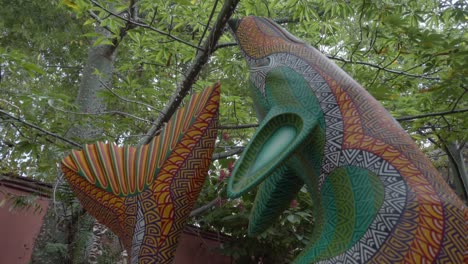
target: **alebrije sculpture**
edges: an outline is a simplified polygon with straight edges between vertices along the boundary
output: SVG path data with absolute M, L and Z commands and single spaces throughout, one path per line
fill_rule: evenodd
M 119 147 L 114 144 L 98 143 L 87 145 L 81 150 L 73 150 L 71 154 L 62 160 L 62 169 L 70 185 L 84 208 L 100 222 L 110 228 L 121 240 L 130 257 L 131 263 L 173 263 L 178 240 L 204 182 L 210 165 L 217 132 L 216 128 L 219 104 L 219 83 L 199 94 L 194 94 L 186 106 L 178 110 L 159 135 L 146 145 L 136 147 L 128 146 Z
M 257 113 L 261 123 L 236 165 L 228 184 L 228 196 L 238 197 L 255 186 L 260 184 L 250 218 L 249 233 L 254 236 L 266 229 L 290 203 L 304 183 L 313 201 L 315 222 L 310 243 L 296 259 L 296 263 L 466 263 L 468 213 L 465 206 L 444 181 L 408 135 L 390 115 L 370 94 L 338 67 L 315 49 L 296 38 L 269 19 L 254 17 L 247 17 L 240 20 L 232 20 L 230 24 L 249 66 L 252 91 Z

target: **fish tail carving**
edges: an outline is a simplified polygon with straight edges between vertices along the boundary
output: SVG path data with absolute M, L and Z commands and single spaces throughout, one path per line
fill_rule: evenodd
M 86 145 L 82 150 L 73 150 L 71 154 L 62 160 L 62 169 L 67 180 L 84 208 L 100 222 L 110 228 L 121 240 L 130 256 L 131 263 L 172 263 L 179 237 L 202 188 L 211 160 L 215 144 L 220 94 L 220 85 L 217 84 L 198 94 L 194 94 L 184 108 L 179 109 L 159 134 L 149 144 L 135 147 L 131 146 L 117 146 L 111 143 L 98 143 Z

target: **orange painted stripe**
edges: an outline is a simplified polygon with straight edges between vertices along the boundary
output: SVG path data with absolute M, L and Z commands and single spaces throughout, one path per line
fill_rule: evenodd
M 135 163 L 136 153 L 135 148 L 134 148 L 130 146 L 124 146 L 124 158 L 125 166 L 124 164 L 125 170 L 125 175 L 126 181 L 130 183 L 129 184 L 130 193 L 134 193 L 137 191 L 137 184 L 135 174 Z
M 67 167 L 71 170 L 75 172 L 79 171 L 78 170 L 77 166 L 76 165 L 71 156 L 70 154 L 69 156 L 65 157 L 62 161 L 62 165 Z
M 172 138 L 170 146 L 171 150 L 175 148 L 179 141 L 181 133 L 182 133 L 182 123 L 184 120 L 184 118 L 189 118 L 186 113 L 186 109 L 181 109 L 181 110 L 177 112 L 174 116 L 175 117 L 171 125 L 171 131 L 170 131 Z
M 153 182 L 155 175 L 154 176 L 157 167 L 159 167 L 159 163 L 162 158 L 161 156 L 158 156 L 159 148 L 160 148 L 159 137 L 156 138 L 155 139 L 154 137 L 149 146 L 147 160 L 148 158 L 147 165 L 147 179 L 152 181 Z
M 148 145 L 143 145 L 145 146 L 141 146 L 136 149 L 136 157 L 135 162 L 137 182 L 138 182 L 138 188 L 139 190 L 143 190 L 148 180 L 148 178 L 146 178 L 147 174 L 146 170 L 147 168 L 147 157 Z
M 212 88 L 208 88 L 210 89 L 204 89 L 202 93 L 198 94 L 198 95 L 195 102 L 194 100 L 194 104 L 195 104 L 193 109 L 194 113 L 192 117 L 193 118 L 198 116 L 207 106 L 208 100 L 209 100 L 209 96 L 212 92 Z
M 185 120 L 181 120 L 182 124 L 182 128 L 181 133 L 185 132 L 190 126 L 193 122 L 194 120 L 194 116 L 196 116 L 196 113 L 192 112 L 193 114 L 189 117 L 187 116 L 183 119 Z
M 119 147 L 114 144 L 107 144 L 108 148 L 108 152 L 110 153 L 110 157 L 112 162 L 113 169 L 115 178 L 118 180 L 121 189 L 121 193 L 125 195 L 129 194 L 129 184 L 125 177 L 123 148 Z
M 72 150 L 71 156 L 75 163 L 77 167 L 77 171 L 82 171 L 84 176 L 85 176 L 89 183 L 96 184 L 96 178 L 90 169 L 88 165 L 85 157 L 83 152 L 78 150 Z
M 73 155 L 78 163 L 77 164 L 78 167 L 83 173 L 87 178 L 88 180 L 92 178 L 94 179 L 94 183 L 97 183 L 98 181 L 97 176 L 92 169 L 86 157 L 86 154 L 82 151 L 75 151 L 74 150 Z
M 111 154 L 109 152 L 108 144 L 106 144 L 102 142 L 98 142 L 95 144 L 96 148 L 100 162 L 102 165 L 103 170 L 108 182 L 110 182 L 111 188 L 112 188 L 112 192 L 116 195 L 120 195 L 121 191 L 120 185 L 118 182 L 119 178 L 117 177 L 116 176 L 113 167 L 111 158 Z
M 92 172 L 96 177 L 100 185 L 105 189 L 109 186 L 109 184 L 102 168 L 102 164 L 100 163 L 96 147 L 94 144 L 86 144 L 83 150 L 89 167 Z

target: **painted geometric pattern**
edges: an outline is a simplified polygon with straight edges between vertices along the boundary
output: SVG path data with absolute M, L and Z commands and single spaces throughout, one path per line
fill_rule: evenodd
M 384 196 L 383 201 L 377 214 L 362 237 L 345 253 L 319 263 L 349 263 L 367 263 L 370 259 L 382 246 L 388 235 L 391 231 L 395 227 L 405 208 L 407 193 L 407 188 L 396 169 L 382 158 L 371 153 L 360 150 L 344 150 L 341 157 L 339 167 L 350 165 L 371 170 L 375 175 L 379 175 L 379 179 L 384 189 Z M 356 193 L 362 192 L 365 190 L 359 189 Z M 362 221 L 365 219 L 359 218 L 355 221 Z
M 80 201 L 82 206 L 92 215 L 102 223 L 109 227 L 115 234 L 119 236 L 125 246 L 131 244 L 131 237 L 128 232 L 132 232 L 132 226 L 122 224 L 123 218 L 126 214 L 127 205 L 125 199 L 114 195 L 105 191 L 100 188 L 93 185 L 79 175 L 74 171 L 65 166 L 62 166 L 62 170 L 72 189 Z
M 143 213 L 143 211 L 140 204 L 137 205 L 138 211 L 136 217 L 136 221 L 134 225 L 134 230 L 132 242 L 132 247 L 131 252 L 138 252 L 140 251 L 141 243 L 143 239 L 145 232 L 145 221 Z M 131 257 L 131 263 L 138 263 L 138 259 L 139 255 L 134 253 Z
M 362 262 L 372 261 L 378 263 L 386 262 L 391 263 L 406 261 L 412 263 L 431 262 L 435 260 L 442 245 L 444 218 L 443 220 L 444 211 L 439 194 L 435 191 L 434 186 L 425 176 L 436 174 L 431 166 L 419 152 L 414 145 L 394 122 L 391 118 L 382 118 L 374 117 L 370 120 L 363 121 L 366 116 L 361 114 L 362 108 L 366 103 L 373 104 L 374 113 L 386 113 L 379 108 L 375 102 L 368 97 L 364 100 L 358 101 L 356 97 L 352 98 L 339 86 L 337 81 L 323 74 L 327 80 L 337 99 L 343 122 L 343 142 L 341 154 L 342 161 L 347 149 L 356 149 L 368 152 L 383 158 L 388 163 L 393 165 L 399 175 L 391 180 L 401 186 L 408 186 L 408 190 L 413 194 L 413 199 L 407 200 L 404 212 L 392 211 L 390 216 L 394 219 L 393 223 L 398 223 L 392 231 L 386 233 L 386 242 L 373 248 L 378 250 L 372 252 L 365 235 L 353 248 L 333 259 L 329 259 L 330 262 L 339 262 L 351 259 L 362 258 Z M 465 242 L 455 239 L 452 243 L 460 255 Z M 377 129 L 384 141 L 375 138 L 371 132 L 375 132 Z M 386 198 L 381 211 L 387 210 L 387 202 L 394 202 Z M 398 188 L 391 188 L 392 195 L 396 195 Z M 374 131 L 370 131 L 363 128 L 363 122 L 367 128 L 372 127 Z M 377 220 L 383 216 L 383 212 L 379 212 Z M 378 175 L 384 180 L 384 175 L 381 171 Z M 345 164 L 352 164 L 353 160 L 347 160 Z M 370 169 L 369 164 L 360 165 Z M 401 202 L 403 195 L 396 199 Z M 369 123 L 381 121 L 377 125 Z M 386 142 L 398 142 L 398 144 L 392 144 Z M 368 231 L 373 232 L 372 225 Z M 365 256 L 374 258 L 366 259 Z M 420 171 L 426 171 L 425 175 Z M 412 159 L 407 158 L 409 154 Z
M 326 129 L 326 138 L 319 182 L 320 187 L 325 180 L 325 176 L 338 166 L 343 138 L 343 123 L 335 96 L 328 85 L 324 78 L 305 61 L 301 58 L 289 53 L 277 53 L 269 56 L 270 60 L 269 67 L 275 67 L 286 66 L 293 69 L 303 77 L 316 97 L 323 113 Z M 264 87 L 266 74 L 257 67 L 251 65 L 250 78 L 255 87 Z
M 206 132 L 203 134 L 195 128 L 188 131 L 186 135 L 181 141 L 180 147 L 174 149 L 173 153 L 164 164 L 152 186 L 155 200 L 158 204 L 156 212 L 157 218 L 145 219 L 147 232 L 143 240 L 151 240 L 151 243 L 143 243 L 141 250 L 141 258 L 144 263 L 170 263 L 174 256 L 178 238 L 191 211 L 204 182 L 208 167 L 211 162 L 211 157 L 215 142 L 216 132 L 216 122 L 205 122 L 209 125 L 205 127 Z M 193 146 L 194 150 L 188 153 L 184 148 L 186 146 Z M 199 140 L 203 136 L 210 139 Z M 201 116 L 202 119 L 210 115 Z
M 114 144 L 108 144 L 100 142 L 85 145 L 84 150 L 72 150 L 72 153 L 63 160 L 63 164 L 73 170 L 77 171 L 92 184 L 116 195 L 123 196 L 131 195 L 142 192 L 145 189 L 153 182 L 155 173 L 163 164 L 169 154 L 179 141 L 182 136 L 192 124 L 192 118 L 200 113 L 200 111 L 209 97 L 208 88 L 203 94 L 195 94 L 186 106 L 175 113 L 173 118 L 168 122 L 164 129 L 158 137 L 152 140 L 149 144 L 136 147 L 130 146 L 119 147 Z
M 367 229 L 356 242 L 346 246 L 334 240 L 335 231 L 340 228 L 351 227 L 349 223 L 341 222 L 332 211 L 339 211 L 345 208 L 338 195 L 332 195 L 328 198 L 323 197 L 324 221 L 319 216 L 317 228 L 324 232 L 314 240 L 321 248 L 317 249 L 317 244 L 310 246 L 296 259 L 296 263 L 308 263 L 322 259 L 324 263 L 395 263 L 399 262 L 414 263 L 462 263 L 467 250 L 467 233 L 468 211 L 433 167 L 431 163 L 422 153 L 401 127 L 373 97 L 339 68 L 316 50 L 300 41 L 270 20 L 253 17 L 246 17 L 239 22 L 234 32 L 251 68 L 251 80 L 254 85 L 263 95 L 267 95 L 265 79 L 269 71 L 280 66 L 287 66 L 293 69 L 307 80 L 311 91 L 318 100 L 326 122 L 325 141 L 321 172 L 317 180 L 321 193 L 333 193 L 328 177 L 334 175 L 344 167 L 353 166 L 371 171 L 379 177 L 380 183 L 384 188 L 384 199 L 377 213 Z M 350 172 L 348 177 L 353 177 L 358 172 Z
M 178 238 L 200 191 L 207 173 L 214 147 L 219 104 L 219 84 L 206 89 L 202 93 L 193 95 L 185 107 L 178 110 L 159 136 L 155 137 L 150 144 L 139 147 L 120 147 L 110 144 L 98 143 L 86 146 L 83 151 L 74 151 L 62 161 L 62 169 L 72 188 L 85 209 L 119 236 L 128 252 L 132 263 L 171 263 L 174 256 Z

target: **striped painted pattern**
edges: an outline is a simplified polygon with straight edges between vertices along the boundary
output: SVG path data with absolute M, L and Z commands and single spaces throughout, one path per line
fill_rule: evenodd
M 200 192 L 207 175 L 215 145 L 220 95 L 220 84 L 204 89 L 202 93 L 193 95 L 184 107 L 177 111 L 159 134 L 149 144 L 137 147 L 127 146 L 118 146 L 101 142 L 87 145 L 81 150 L 73 150 L 70 155 L 62 160 L 62 170 L 73 191 L 84 208 L 100 222 L 108 227 L 119 237 L 128 253 L 131 263 L 172 263 L 180 235 Z
M 154 179 L 164 162 L 171 153 L 181 138 L 194 121 L 194 116 L 197 116 L 208 101 L 212 91 L 211 89 L 205 89 L 204 93 L 194 94 L 186 106 L 177 111 L 172 118 L 167 124 L 159 136 L 154 138 L 149 144 L 135 147 L 133 146 L 118 146 L 113 143 L 107 143 L 99 142 L 92 144 L 88 144 L 81 150 L 72 150 L 71 154 L 62 160 L 62 164 L 77 173 L 91 183 L 107 191 L 119 196 L 125 196 L 138 194 L 153 183 Z

